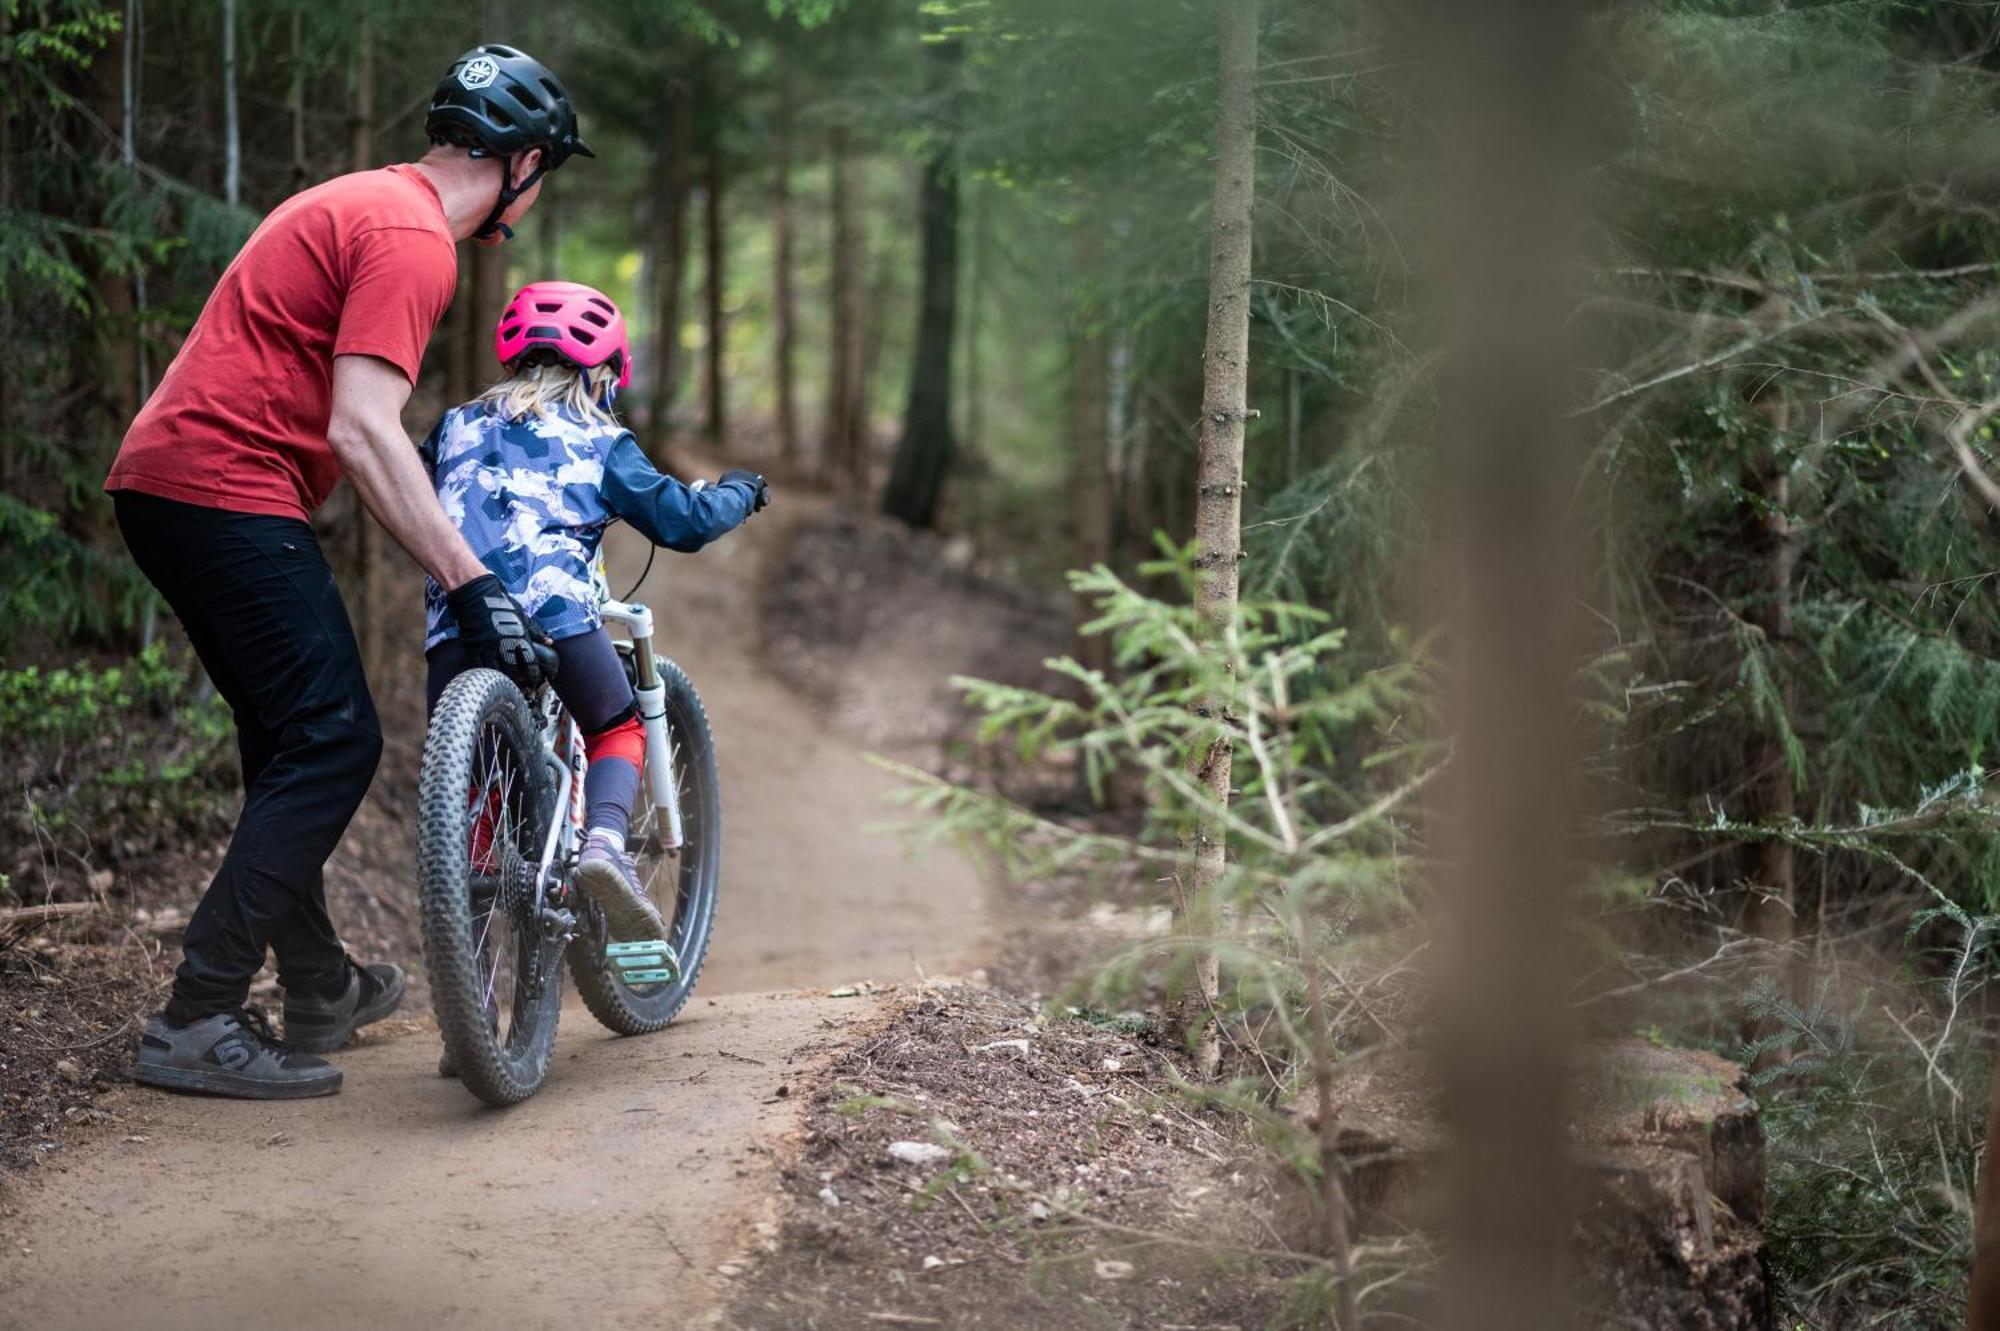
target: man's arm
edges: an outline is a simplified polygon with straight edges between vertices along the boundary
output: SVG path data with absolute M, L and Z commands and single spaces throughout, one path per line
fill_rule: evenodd
M 401 412 L 413 388 L 401 370 L 387 361 L 369 355 L 337 355 L 333 361 L 332 404 L 326 439 L 366 508 L 415 561 L 447 591 L 488 572 L 438 505 L 433 486 L 401 421 Z

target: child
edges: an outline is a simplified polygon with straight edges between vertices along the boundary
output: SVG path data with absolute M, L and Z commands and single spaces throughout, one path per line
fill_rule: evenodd
M 446 412 L 422 448 L 442 506 L 482 560 L 553 642 L 560 661 L 553 687 L 586 737 L 586 842 L 576 873 L 576 886 L 603 908 L 613 940 L 663 939 L 666 925 L 641 889 L 625 844 L 632 807 L 641 785 L 644 737 L 633 691 L 597 611 L 590 571 L 605 527 L 622 518 L 657 545 L 690 553 L 737 526 L 768 503 L 768 484 L 756 473 L 730 470 L 714 487 L 695 491 L 654 468 L 609 408 L 631 378 L 631 360 L 623 317 L 608 297 L 586 285 L 555 281 L 532 283 L 516 293 L 500 319 L 494 346 L 505 376 L 475 400 Z M 441 589 L 432 581 L 426 588 L 429 706 L 468 662 Z

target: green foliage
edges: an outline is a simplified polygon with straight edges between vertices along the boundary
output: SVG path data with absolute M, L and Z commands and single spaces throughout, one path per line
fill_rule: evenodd
M 196 694 L 184 666 L 157 643 L 120 665 L 0 669 L 0 734 L 8 735 L 19 799 L 2 822 L 10 861 L 1 866 L 17 884 L 32 881 L 52 889 L 83 867 L 116 863 L 155 848 L 162 841 L 183 850 L 190 830 L 216 831 L 233 782 L 233 725 L 227 706 L 212 693 Z
M 1789 1310 L 1809 1325 L 1944 1328 L 1961 1324 L 1972 1245 L 1971 1207 L 1990 1059 L 1965 1028 L 1948 1020 L 1965 993 L 1947 994 L 1946 1017 L 1896 1014 L 1910 1002 L 1908 990 L 1868 985 L 1842 1002 L 1827 983 L 1810 1004 L 1793 1003 L 1767 983 L 1751 994 L 1746 1008 L 1772 1032 L 1744 1052 L 1776 1059 L 1755 1081 L 1770 1151 L 1766 1228 L 1774 1274 Z M 1970 949 L 1977 930 L 1959 936 Z
M 4 573 L 0 573 L 0 618 L 24 629 L 32 627 L 67 638 L 84 636 L 104 642 L 135 620 L 143 607 L 154 602 L 154 594 L 124 554 L 81 540 L 62 529 L 56 515 L 0 493 L 0 545 L 12 552 Z
M 1309 968 L 1331 965 L 1332 949 L 1355 918 L 1398 921 L 1407 909 L 1400 883 L 1400 810 L 1429 775 L 1412 772 L 1425 753 L 1387 740 L 1387 731 L 1413 703 L 1414 668 L 1403 664 L 1347 678 L 1338 666 L 1344 635 L 1319 610 L 1284 602 L 1245 601 L 1210 646 L 1191 606 L 1146 595 L 1103 568 L 1073 575 L 1073 586 L 1097 608 L 1085 632 L 1109 637 L 1113 667 L 1102 672 L 1066 658 L 1048 663 L 1058 689 L 1042 690 L 963 679 L 967 700 L 982 714 L 981 739 L 1010 748 L 1022 762 L 1074 763 L 1099 799 L 1113 774 L 1140 774 L 1145 785 L 1144 823 L 1131 833 L 1092 830 L 1045 818 L 1004 798 L 905 769 L 910 804 L 930 817 L 929 834 L 954 834 L 986 849 L 1016 875 L 1103 874 L 1142 867 L 1150 878 L 1185 873 L 1190 839 L 1199 834 L 1225 838 L 1230 852 L 1211 901 L 1192 905 L 1188 918 L 1222 921 L 1213 936 L 1149 938 L 1122 951 L 1083 981 L 1073 999 L 1097 1010 L 1127 1007 L 1150 987 L 1174 982 L 1203 948 L 1220 956 L 1226 984 L 1215 1018 L 1237 1034 L 1252 1023 L 1273 1029 L 1262 1048 L 1272 1095 L 1292 1088 L 1319 1014 L 1308 1020 Z M 1190 769 L 1190 758 L 1218 745 L 1235 753 L 1234 799 L 1218 802 Z M 1147 572 L 1179 582 L 1191 576 L 1187 552 L 1178 550 Z

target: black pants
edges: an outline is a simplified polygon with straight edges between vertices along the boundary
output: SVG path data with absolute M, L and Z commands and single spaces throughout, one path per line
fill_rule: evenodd
M 348 961 L 327 913 L 322 870 L 370 785 L 383 743 L 354 634 L 329 567 L 310 527 L 298 519 L 224 512 L 125 491 L 113 495 L 118 524 L 137 563 L 179 617 L 201 661 L 235 717 L 245 791 L 244 806 L 224 860 L 188 925 L 167 1018 L 182 1023 L 241 1005 L 269 947 L 276 955 L 280 982 L 290 991 L 334 995 L 346 985 Z

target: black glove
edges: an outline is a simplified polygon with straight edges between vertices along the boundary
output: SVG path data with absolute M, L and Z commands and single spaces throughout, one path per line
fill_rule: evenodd
M 724 473 L 720 478 L 718 484 L 728 484 L 732 482 L 739 482 L 748 485 L 753 493 L 751 508 L 753 514 L 765 508 L 770 500 L 768 480 L 760 474 L 746 470 L 736 469 Z
M 549 640 L 495 576 L 487 573 L 447 592 L 446 600 L 472 665 L 501 671 L 524 690 L 533 690 L 553 674 L 543 658 L 553 656 Z

